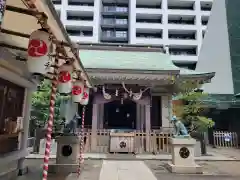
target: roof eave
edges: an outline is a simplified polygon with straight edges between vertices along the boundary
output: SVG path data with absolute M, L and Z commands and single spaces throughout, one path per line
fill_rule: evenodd
M 215 76 L 215 72 L 213 72 L 209 73 L 195 74 L 180 74 L 180 75 L 179 79 L 183 80 L 187 79 L 186 80 L 190 79 L 199 80 L 209 81 L 210 80 Z
M 145 74 L 156 74 L 163 75 L 161 74 L 175 75 L 179 75 L 180 71 L 181 70 L 144 70 L 128 69 L 117 69 L 101 68 L 85 68 L 87 72 L 95 72 L 102 73 L 100 72 L 109 73 L 127 73 L 125 72 L 129 73 L 138 74 L 138 73 L 140 74 L 144 73 Z
M 52 14 L 59 26 L 65 38 L 69 44 L 72 44 L 72 42 L 63 24 L 58 16 L 58 15 L 53 4 L 51 0 L 45 0 L 47 5 L 48 5 L 49 9 L 50 10 Z M 82 68 L 82 70 L 86 75 L 85 79 L 86 78 L 90 85 L 91 87 L 92 85 L 92 81 L 91 83 L 90 79 L 87 74 L 81 61 L 79 56 L 75 55 L 81 68 Z

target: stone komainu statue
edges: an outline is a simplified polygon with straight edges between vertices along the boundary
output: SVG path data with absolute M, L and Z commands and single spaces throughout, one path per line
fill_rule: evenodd
M 75 136 L 78 123 L 78 120 L 81 119 L 81 118 L 78 113 L 76 113 L 73 118 L 72 120 L 71 120 L 67 123 L 66 123 L 64 128 L 63 131 L 64 134 L 74 134 Z
M 171 120 L 174 125 L 175 133 L 174 132 L 174 137 L 188 137 L 190 136 L 186 128 L 183 123 L 179 120 L 178 120 L 176 116 L 173 116 Z

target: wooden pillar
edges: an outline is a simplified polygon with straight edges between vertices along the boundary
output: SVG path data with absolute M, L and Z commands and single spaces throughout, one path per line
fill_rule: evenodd
M 145 130 L 145 106 L 141 104 L 140 107 L 140 118 L 141 130 Z
M 99 123 L 99 129 L 103 129 L 103 125 L 104 121 L 103 122 L 104 116 L 104 104 L 99 104 L 99 115 L 98 119 Z
M 32 103 L 32 98 L 33 90 L 29 89 L 26 88 L 25 93 L 24 105 L 23 110 L 23 133 L 21 134 L 20 145 L 20 150 L 23 150 L 27 152 L 27 149 L 29 128 L 30 115 Z M 19 174 L 22 175 L 26 172 L 26 170 L 24 166 L 24 159 L 26 158 L 22 158 L 18 160 L 18 164 Z
M 141 116 L 140 111 L 142 109 L 140 107 L 141 105 L 137 103 L 136 106 L 136 129 L 139 130 L 141 129 L 141 118 L 140 120 Z
M 91 142 L 91 151 L 93 151 L 93 152 L 97 150 L 97 127 L 98 121 L 97 123 L 98 117 L 97 119 L 98 111 L 98 104 L 94 103 L 93 105 L 92 116 L 92 127 Z
M 145 107 L 145 132 L 147 133 L 146 138 L 146 151 L 149 152 L 150 150 L 150 138 L 149 134 L 151 131 L 151 113 L 150 115 L 151 111 L 151 108 L 149 104 L 146 104 Z
M 169 120 L 170 114 L 169 114 L 171 109 L 170 108 L 172 107 L 169 107 L 171 102 L 169 100 L 169 96 L 162 96 L 161 99 L 162 117 L 162 127 L 164 128 L 168 128 L 170 123 Z

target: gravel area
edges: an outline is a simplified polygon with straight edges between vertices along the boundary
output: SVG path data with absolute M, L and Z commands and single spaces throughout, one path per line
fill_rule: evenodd
M 240 174 L 239 170 L 240 162 L 207 162 L 209 161 L 203 162 L 199 162 L 198 164 L 202 166 L 203 166 L 203 171 L 204 171 L 203 175 L 187 175 L 173 174 L 168 171 L 165 167 L 167 162 L 166 161 L 162 161 L 148 160 L 149 161 L 145 161 L 145 163 L 151 170 L 158 180 L 186 180 L 193 180 L 191 179 L 198 180 L 209 180 L 217 179 L 222 180 L 239 180 L 240 178 Z
M 102 165 L 102 161 L 100 160 L 85 160 L 84 163 L 83 170 L 82 168 L 81 180 L 99 180 L 99 177 Z M 43 161 L 44 160 L 38 159 L 30 160 L 25 160 L 25 165 L 27 165 L 29 169 L 29 171 L 26 175 L 18 177 L 17 180 L 41 180 L 41 178 L 42 170 L 41 165 Z M 60 178 L 58 176 L 57 178 L 50 174 L 48 179 L 51 180 L 60 180 Z

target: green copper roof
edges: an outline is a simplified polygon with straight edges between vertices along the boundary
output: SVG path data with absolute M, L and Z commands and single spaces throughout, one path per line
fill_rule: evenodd
M 161 53 L 162 52 L 138 52 L 130 51 L 132 52 L 126 51 L 114 51 L 92 50 L 81 50 L 80 53 L 80 57 L 83 64 L 85 68 L 102 69 L 134 70 L 138 70 L 167 71 L 175 71 L 173 70 L 179 71 L 179 68 L 174 65 L 171 60 L 169 55 Z
M 180 69 L 180 75 L 184 77 L 185 76 L 195 76 L 210 75 L 214 75 L 214 73 L 210 72 L 202 72 L 186 69 L 182 68 L 178 68 Z

